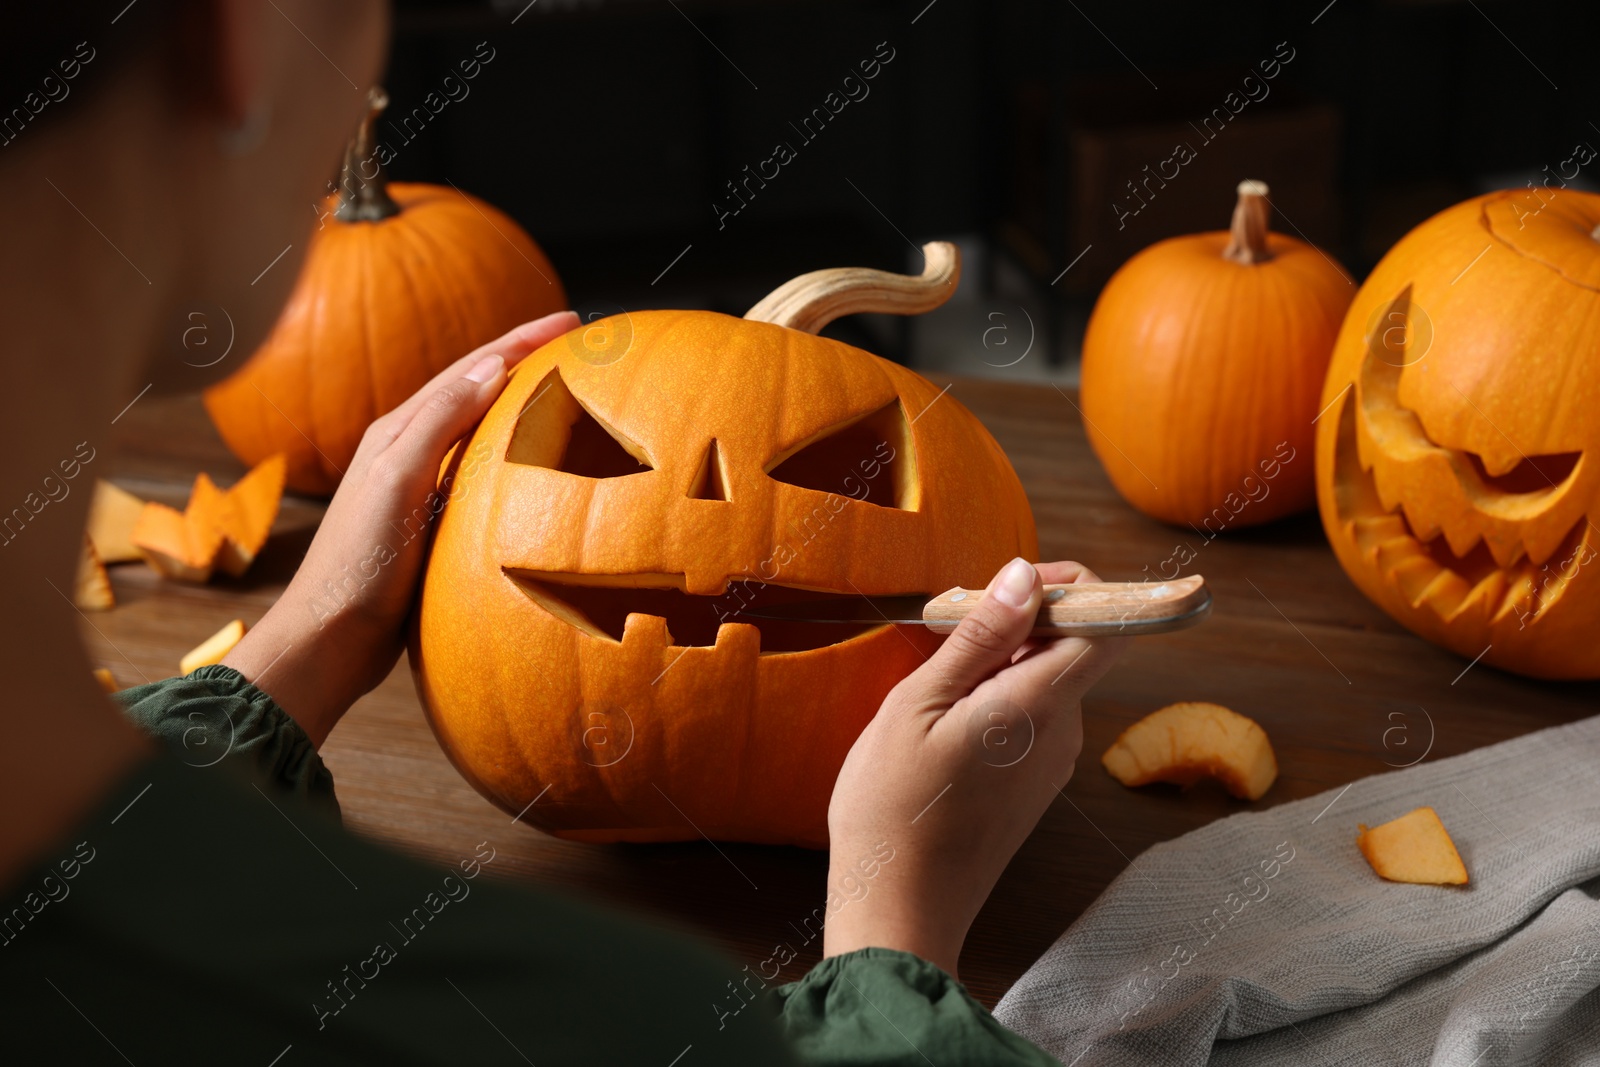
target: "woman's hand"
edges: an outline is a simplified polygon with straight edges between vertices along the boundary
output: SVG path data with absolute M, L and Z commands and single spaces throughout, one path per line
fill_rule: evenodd
M 1082 745 L 1080 699 L 1121 651 L 1124 638 L 1029 640 L 1044 584 L 1099 581 L 1086 567 L 1070 562 L 1031 565 L 1017 558 L 994 578 L 981 601 L 929 660 L 894 688 L 849 753 L 836 782 L 829 810 L 830 849 L 829 900 L 841 900 L 825 920 L 824 955 L 832 956 L 871 946 L 911 951 L 954 975 L 965 935 L 1004 868 L 1072 773 Z
M 404 645 L 404 625 L 414 597 L 432 524 L 441 505 L 435 482 L 444 456 L 483 416 L 506 386 L 508 370 L 534 349 L 580 325 L 573 312 L 559 312 L 525 324 L 457 361 L 397 408 L 371 423 L 300 567 L 280 599 L 223 661 L 267 693 L 303 727 L 318 748 L 350 704 L 387 677 Z

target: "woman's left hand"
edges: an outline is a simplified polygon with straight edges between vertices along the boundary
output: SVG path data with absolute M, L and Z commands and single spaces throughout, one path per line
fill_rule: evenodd
M 404 644 L 404 627 L 417 587 L 436 509 L 430 499 L 446 452 L 477 424 L 504 389 L 509 369 L 535 349 L 580 325 L 576 314 L 562 311 L 522 325 L 454 363 L 396 409 L 374 421 L 365 434 L 300 567 L 279 600 L 222 661 L 267 693 L 304 729 L 318 748 L 351 703 L 380 683 L 392 669 Z

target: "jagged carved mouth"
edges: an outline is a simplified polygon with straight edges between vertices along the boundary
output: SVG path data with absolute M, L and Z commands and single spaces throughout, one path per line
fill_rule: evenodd
M 755 618 L 748 613 L 755 607 L 810 600 L 833 600 L 856 593 L 799 588 L 770 583 L 730 581 L 723 592 L 712 596 L 686 593 L 682 574 L 589 574 L 530 571 L 507 567 L 503 572 L 541 609 L 594 638 L 620 643 L 629 614 L 652 616 L 665 620 L 670 647 L 715 646 L 722 625 L 748 625 L 759 631 L 761 655 L 802 652 L 841 644 L 882 627 L 870 625 L 822 624 Z
M 1449 531 L 1440 527 L 1419 538 L 1400 502 L 1392 509 L 1383 505 L 1373 473 L 1359 462 L 1357 398 L 1349 397 L 1343 402 L 1335 448 L 1336 482 L 1340 488 L 1338 513 L 1364 559 L 1398 589 L 1412 608 L 1428 607 L 1444 622 L 1475 617 L 1480 623 L 1491 624 L 1513 612 L 1525 619 L 1535 618 L 1558 601 L 1580 568 L 1596 554 L 1592 527 L 1582 515 L 1571 525 L 1549 555 L 1537 562 L 1523 551 L 1507 564 L 1497 560 L 1482 537 L 1453 548 Z
M 1337 514 L 1362 556 L 1415 609 L 1426 605 L 1444 622 L 1466 619 L 1491 625 L 1514 611 L 1525 622 L 1557 603 L 1580 568 L 1595 556 L 1595 532 L 1575 494 L 1587 460 L 1581 451 L 1529 456 L 1501 432 L 1506 447 L 1497 448 L 1496 469 L 1480 455 L 1444 447 L 1430 437 L 1417 414 L 1400 401 L 1401 370 L 1429 356 L 1427 346 L 1413 353 L 1411 289 L 1408 285 L 1385 309 L 1383 330 L 1374 330 L 1355 382 L 1340 403 L 1334 455 Z M 1454 486 L 1454 491 L 1419 500 L 1410 476 L 1415 470 Z

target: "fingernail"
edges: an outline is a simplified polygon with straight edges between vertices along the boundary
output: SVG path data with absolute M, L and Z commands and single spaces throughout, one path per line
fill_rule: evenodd
M 504 364 L 503 358 L 495 353 L 485 357 L 475 364 L 465 375 L 466 379 L 481 384 L 492 380 L 499 372 Z
M 999 601 L 1012 607 L 1020 608 L 1027 604 L 1032 594 L 1036 575 L 1035 567 L 1019 556 L 1006 565 L 995 583 L 994 594 Z

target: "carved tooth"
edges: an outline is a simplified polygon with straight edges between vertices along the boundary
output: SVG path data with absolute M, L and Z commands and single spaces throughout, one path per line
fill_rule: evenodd
M 1456 528 L 1447 524 L 1443 528 L 1444 536 L 1451 552 L 1457 559 L 1465 559 L 1482 538 L 1480 533 L 1469 526 L 1462 528 Z
M 1426 592 L 1443 568 L 1425 554 L 1417 554 L 1400 561 L 1390 571 L 1391 578 L 1408 604 L 1414 608 L 1420 605 Z
M 1447 619 L 1449 621 L 1470 616 L 1475 616 L 1479 625 L 1487 624 L 1493 612 L 1499 607 L 1506 584 L 1504 572 L 1495 569 L 1477 583 Z
M 1411 558 L 1425 555 L 1423 548 L 1416 540 L 1407 534 L 1403 533 L 1377 544 L 1369 554 L 1384 571 L 1392 571 L 1404 561 Z
M 1505 570 L 1509 570 L 1525 557 L 1525 548 L 1520 538 L 1514 536 L 1508 541 L 1502 542 L 1496 539 L 1489 538 L 1484 541 L 1498 566 Z
M 1370 475 L 1379 500 L 1386 512 L 1397 512 L 1405 503 L 1404 485 L 1402 479 L 1394 475 L 1387 467 L 1381 465 L 1373 468 Z
M 1552 524 L 1546 522 L 1539 524 L 1526 541 L 1525 546 L 1528 558 L 1536 566 L 1550 565 L 1554 569 L 1566 562 L 1573 553 L 1569 551 L 1561 551 L 1562 547 L 1572 535 L 1574 531 L 1573 527 L 1562 530 Z M 1580 517 L 1577 523 L 1582 524 L 1585 520 Z
M 1527 568 L 1522 568 L 1511 578 L 1509 587 L 1500 606 L 1491 619 L 1491 623 L 1498 623 L 1510 613 L 1524 614 L 1537 607 L 1534 580 Z
M 1415 505 L 1410 502 L 1406 502 L 1401 505 L 1406 519 L 1413 536 L 1420 542 L 1425 543 L 1432 540 L 1440 534 L 1440 528 L 1439 523 L 1429 516 L 1421 514 Z
M 1470 591 L 1467 581 L 1458 574 L 1447 568 L 1442 568 L 1439 572 L 1423 589 L 1419 595 L 1419 602 L 1426 602 L 1443 620 L 1453 616 Z
M 1370 555 L 1380 544 L 1398 537 L 1410 538 L 1403 519 L 1397 514 L 1389 513 L 1384 515 L 1358 517 L 1351 522 L 1352 536 L 1363 552 Z

